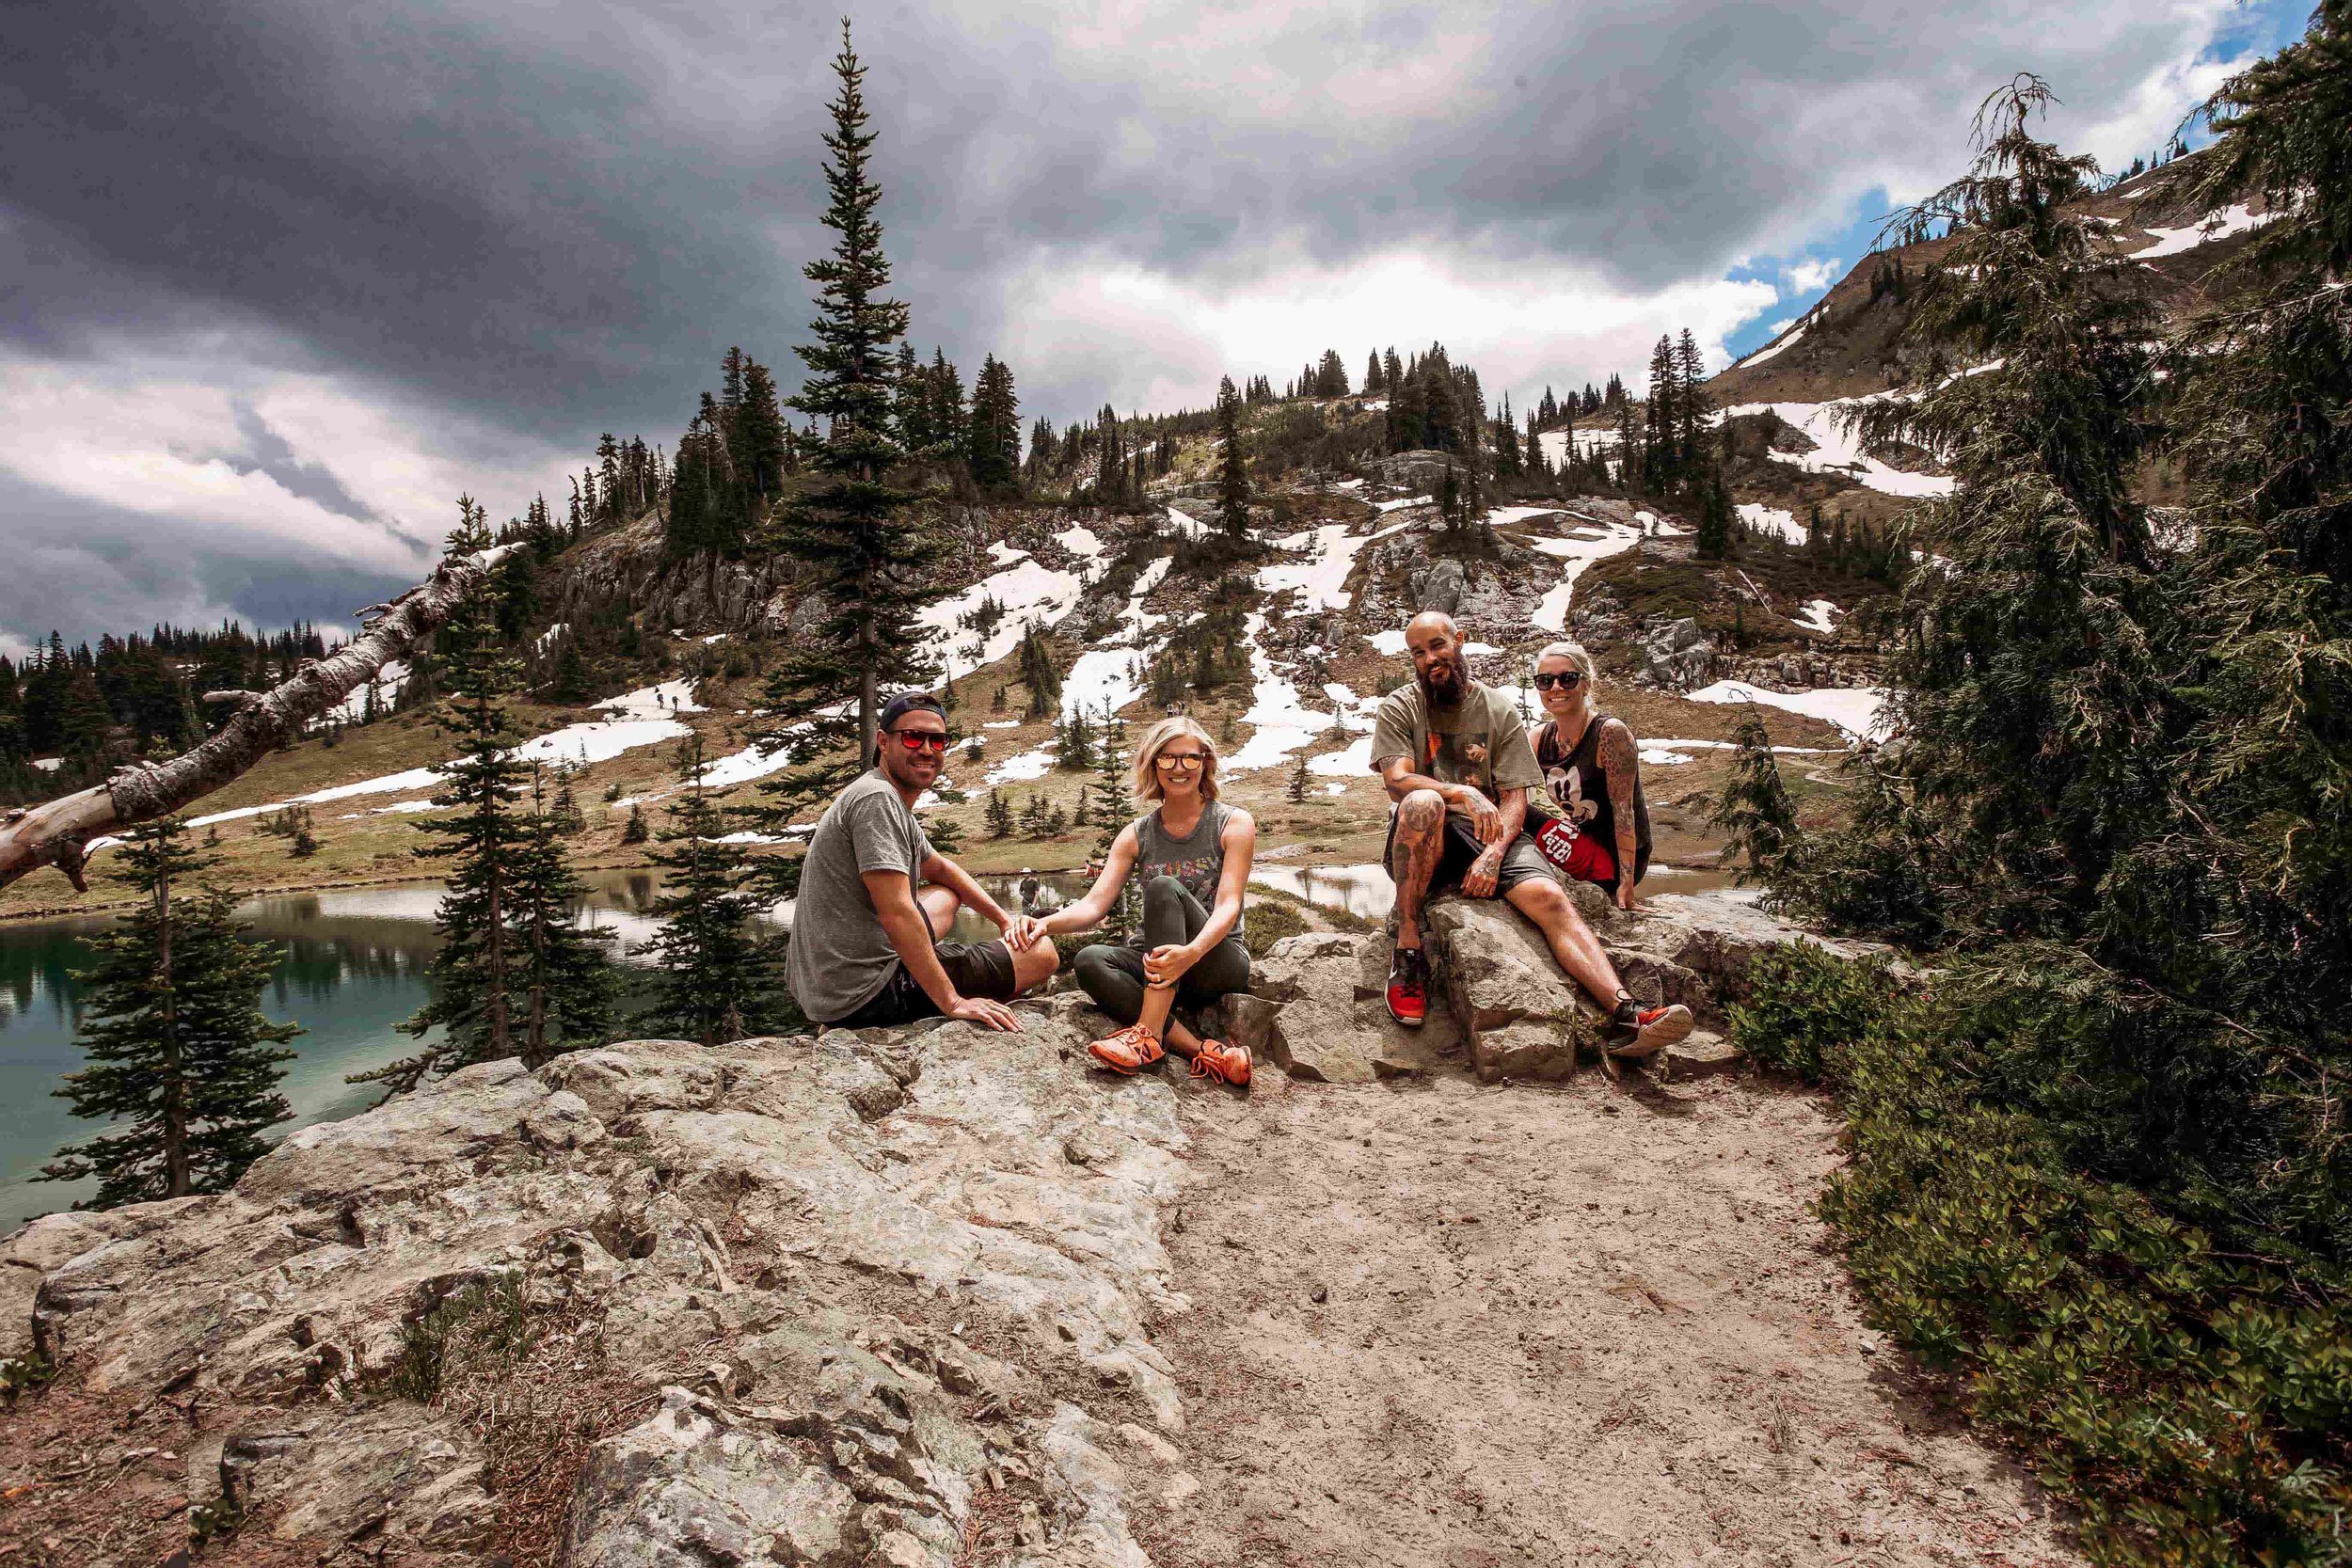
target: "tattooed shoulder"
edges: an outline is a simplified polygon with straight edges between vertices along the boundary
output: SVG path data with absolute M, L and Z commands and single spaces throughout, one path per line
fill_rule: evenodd
M 1613 800 L 1632 800 L 1632 783 L 1641 751 L 1632 741 L 1632 732 L 1622 720 L 1610 720 L 1602 724 L 1602 738 L 1599 742 L 1599 763 L 1609 778 L 1609 793 Z

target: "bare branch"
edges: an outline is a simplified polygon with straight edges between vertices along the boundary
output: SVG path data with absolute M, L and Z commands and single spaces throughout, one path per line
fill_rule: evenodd
M 234 702 L 238 709 L 219 733 L 168 762 L 126 764 L 101 785 L 30 808 L 0 814 L 0 888 L 44 865 L 56 864 L 80 890 L 85 847 L 92 838 L 170 814 L 233 782 L 271 751 L 300 737 L 309 722 L 328 712 L 393 660 L 407 656 L 448 617 L 469 590 L 484 580 L 507 546 L 443 562 L 429 579 L 399 596 L 369 628 L 328 659 L 304 662 L 294 675 L 265 692 L 211 692 L 206 702 Z

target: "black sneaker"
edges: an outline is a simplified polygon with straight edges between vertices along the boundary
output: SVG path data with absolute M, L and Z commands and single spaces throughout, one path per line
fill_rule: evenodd
M 1386 992 L 1386 1003 L 1392 1019 L 1403 1027 L 1419 1028 L 1424 1024 L 1427 1012 L 1427 961 L 1422 950 L 1395 948 L 1392 953 Z

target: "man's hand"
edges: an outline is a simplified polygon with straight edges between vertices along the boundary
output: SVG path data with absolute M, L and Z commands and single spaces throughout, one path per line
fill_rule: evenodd
M 1499 807 L 1476 788 L 1465 785 L 1460 787 L 1458 796 L 1454 803 L 1468 814 L 1475 836 L 1482 845 L 1494 845 L 1502 836 L 1502 819 Z
M 1045 937 L 1044 924 L 1041 918 L 1025 914 L 1013 918 L 1003 927 L 1004 938 L 1009 950 L 1015 952 L 1024 951 Z
M 1152 989 L 1163 989 L 1174 986 L 1187 971 L 1198 962 L 1200 956 L 1187 944 L 1169 944 L 1152 949 L 1145 957 L 1146 980 Z
M 1019 1032 L 1022 1027 L 1016 1015 L 1004 1004 L 987 998 L 961 997 L 945 1012 L 946 1017 L 981 1025 L 986 1028 L 1002 1032 Z
M 1500 870 L 1505 847 L 1499 840 L 1489 844 L 1465 871 L 1461 879 L 1461 891 L 1470 898 L 1486 898 L 1493 896 L 1497 889 Z
M 1615 901 L 1619 909 L 1629 911 L 1635 909 L 1635 885 L 1633 879 L 1629 877 L 1620 879 L 1615 892 Z

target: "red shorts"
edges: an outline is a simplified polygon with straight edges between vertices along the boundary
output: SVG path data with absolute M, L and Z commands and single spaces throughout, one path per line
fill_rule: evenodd
M 1613 856 L 1594 834 L 1580 832 L 1559 817 L 1547 817 L 1533 832 L 1538 847 L 1549 861 L 1575 879 L 1613 888 L 1618 878 Z

